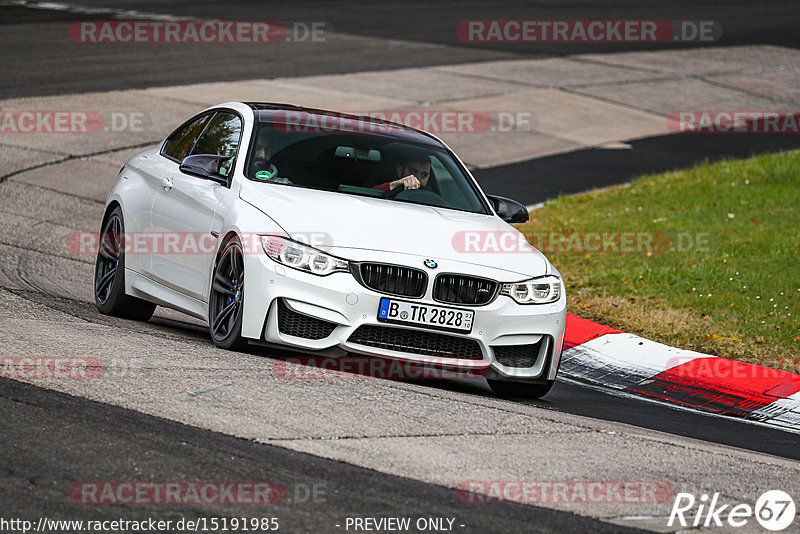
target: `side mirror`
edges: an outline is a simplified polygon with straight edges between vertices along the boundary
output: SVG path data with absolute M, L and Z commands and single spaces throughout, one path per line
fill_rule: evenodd
M 228 184 L 227 170 L 222 168 L 222 163 L 233 158 L 230 156 L 226 156 L 206 154 L 188 155 L 180 164 L 180 171 L 186 174 L 192 175 L 207 179 L 223 184 Z
M 525 206 L 518 202 L 504 197 L 487 195 L 494 209 L 500 218 L 509 223 L 526 223 L 529 219 L 529 214 Z

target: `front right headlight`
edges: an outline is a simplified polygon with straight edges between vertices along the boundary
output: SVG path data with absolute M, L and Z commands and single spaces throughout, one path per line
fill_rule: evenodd
M 545 304 L 557 301 L 561 297 L 562 283 L 560 278 L 553 276 L 546 276 L 517 283 L 502 283 L 500 294 L 505 295 L 510 297 L 520 304 Z
M 261 235 L 260 239 L 263 250 L 271 259 L 283 265 L 316 275 L 323 276 L 339 271 L 350 271 L 348 261 L 328 254 L 312 247 L 277 235 Z

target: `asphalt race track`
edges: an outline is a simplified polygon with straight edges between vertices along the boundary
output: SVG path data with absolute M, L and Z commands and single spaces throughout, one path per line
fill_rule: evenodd
M 197 518 L 208 515 L 208 510 L 197 506 L 166 514 L 155 505 L 120 511 L 110 506 L 96 506 L 87 513 L 79 504 L 64 501 L 61 489 L 73 483 L 64 464 L 80 465 L 90 463 L 96 467 L 85 474 L 90 478 L 127 480 L 149 470 L 154 477 L 177 471 L 188 480 L 223 480 L 232 478 L 266 480 L 280 476 L 288 490 L 287 500 L 268 511 L 269 515 L 282 518 L 282 528 L 292 532 L 324 532 L 332 529 L 331 518 L 348 516 L 371 516 L 415 514 L 458 518 L 459 522 L 470 526 L 460 531 L 551 532 L 562 531 L 605 532 L 610 530 L 603 523 L 565 512 L 505 503 L 480 508 L 457 500 L 452 490 L 400 477 L 383 475 L 370 470 L 280 448 L 254 444 L 248 441 L 190 427 L 169 421 L 12 381 L 3 381 L 0 385 L 0 397 L 4 415 L 2 444 L 5 455 L 18 457 L 20 461 L 4 468 L 6 510 L 17 516 L 37 516 L 43 513 L 100 520 L 124 517 L 131 520 L 157 517 L 166 519 L 173 517 Z M 215 507 L 215 515 L 235 517 L 243 513 L 235 506 Z M 37 443 L 34 454 L 21 452 L 25 444 Z M 616 527 L 614 531 L 633 532 L 638 530 Z M 260 510 L 257 515 L 247 510 L 247 517 L 265 514 Z
M 103 362 L 102 378 L 29 384 L 0 378 L 0 518 L 113 519 L 193 519 L 205 517 L 278 517 L 283 532 L 346 532 L 347 517 L 453 518 L 455 532 L 603 532 L 666 531 L 669 503 L 470 503 L 459 499 L 454 487 L 467 480 L 602 481 L 667 481 L 676 493 L 721 493 L 724 502 L 753 502 L 764 490 L 779 488 L 800 497 L 799 435 L 560 381 L 542 401 L 517 401 L 494 398 L 484 381 L 284 380 L 275 372 L 275 357 L 288 354 L 257 348 L 239 354 L 215 349 L 203 324 L 179 314 L 160 310 L 150 322 L 140 323 L 99 315 L 92 300 L 93 256 L 76 258 L 63 252 L 63 243 L 73 231 L 98 227 L 104 206 L 87 195 L 8 180 L 12 173 L 0 173 L 0 305 L 4 326 L 0 333 L 4 356 L 89 357 Z M 0 1 L 0 95 L 2 99 L 257 78 L 301 76 L 570 54 L 586 51 L 576 45 L 546 45 L 532 49 L 510 44 L 464 45 L 450 29 L 465 18 L 619 18 L 714 19 L 726 28 L 719 45 L 764 44 L 799 47 L 800 10 L 790 2 L 729 2 L 700 7 L 691 2 L 568 2 L 536 6 L 514 0 L 493 8 L 483 3 L 313 2 L 276 3 L 83 0 L 80 5 L 176 16 L 235 20 L 326 21 L 337 33 L 325 46 L 276 44 L 269 50 L 245 45 L 223 45 L 206 48 L 170 46 L 154 50 L 147 47 L 87 47 L 58 41 L 54 30 L 81 18 L 99 19 L 107 16 Z M 667 135 L 631 142 L 631 150 L 587 149 L 485 169 L 475 173 L 488 192 L 508 195 L 530 204 L 555 196 L 626 181 L 637 174 L 681 167 L 700 160 L 800 147 L 798 136 L 713 136 Z M 68 493 L 73 484 L 92 481 L 277 481 L 288 490 L 285 501 L 265 507 L 222 505 L 109 505 L 76 503 Z M 563 177 L 550 188 L 531 191 L 525 181 L 541 174 Z M 92 155 L 105 159 L 111 176 L 117 150 Z M 624 45 L 611 43 L 591 49 L 597 53 L 624 50 Z
M 76 43 L 64 44 L 58 34 L 58 25 L 84 18 L 90 20 L 109 18 L 101 13 L 85 15 L 50 9 L 40 10 L 14 6 L 19 2 L 9 1 L 0 14 L 3 78 L 0 82 L 0 97 L 145 87 L 183 83 L 352 72 L 497 59 L 507 59 L 591 52 L 601 53 L 632 49 L 624 43 L 598 43 L 591 46 L 571 44 L 539 44 L 534 47 L 513 43 L 461 43 L 452 29 L 462 19 L 536 18 L 714 20 L 725 28 L 718 44 L 729 46 L 756 43 L 798 47 L 798 12 L 794 3 L 777 0 L 758 2 L 728 2 L 700 5 L 692 0 L 640 2 L 633 0 L 609 0 L 589 4 L 573 1 L 538 4 L 514 0 L 497 7 L 477 0 L 428 3 L 393 1 L 375 3 L 367 1 L 329 2 L 310 0 L 287 3 L 250 1 L 225 2 L 224 7 L 214 2 L 84 0 L 80 5 L 187 17 L 232 20 L 321 21 L 343 36 L 321 43 L 278 43 L 265 50 L 263 46 L 243 44 L 206 47 L 199 56 L 193 47 L 170 45 L 158 47 L 157 59 L 151 47 L 89 47 Z M 636 51 L 693 44 L 642 43 L 635 46 Z

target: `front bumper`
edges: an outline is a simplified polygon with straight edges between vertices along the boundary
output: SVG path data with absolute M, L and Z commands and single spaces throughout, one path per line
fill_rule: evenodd
M 443 367 L 463 369 L 487 375 L 491 378 L 538 381 L 555 379 L 562 349 L 566 314 L 566 300 L 563 290 L 559 302 L 542 305 L 520 305 L 510 298 L 499 295 L 485 306 L 472 306 L 435 302 L 431 296 L 432 284 L 430 280 L 425 295 L 419 299 L 411 299 L 383 294 L 362 286 L 351 273 L 341 272 L 322 277 L 288 268 L 276 263 L 264 255 L 253 254 L 246 257 L 245 269 L 247 274 L 242 331 L 244 337 L 268 343 L 331 355 L 351 353 L 429 364 L 435 363 Z M 385 323 L 377 320 L 380 298 L 386 296 L 425 304 L 475 310 L 472 332 L 468 333 L 443 332 L 427 328 Z M 405 334 L 418 332 L 427 345 L 420 352 L 409 346 L 389 348 L 385 342 L 375 341 L 376 328 L 391 328 L 402 338 Z M 474 265 L 451 261 L 439 261 L 440 271 L 486 276 L 486 269 L 476 270 Z M 467 358 L 460 352 L 451 356 L 419 354 L 441 342 L 443 346 L 472 347 L 473 358 Z M 280 328 L 279 313 L 289 313 L 311 318 L 306 329 Z M 372 336 L 364 336 L 366 326 Z M 503 281 L 511 281 L 505 272 Z M 387 261 L 385 257 L 375 261 Z M 421 258 L 415 264 L 422 265 Z

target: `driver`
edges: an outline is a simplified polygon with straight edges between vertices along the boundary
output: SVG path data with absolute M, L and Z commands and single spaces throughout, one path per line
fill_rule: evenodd
M 257 178 L 266 180 L 273 179 L 278 177 L 278 170 L 275 164 L 271 161 L 272 155 L 272 140 L 271 132 L 265 128 L 259 134 L 251 163 L 251 175 L 256 176 Z
M 374 186 L 373 189 L 377 189 L 382 191 L 387 192 L 401 185 L 406 189 L 415 189 L 426 188 L 430 177 L 431 167 L 430 161 L 426 156 L 419 154 L 399 159 L 396 172 L 398 179 Z

